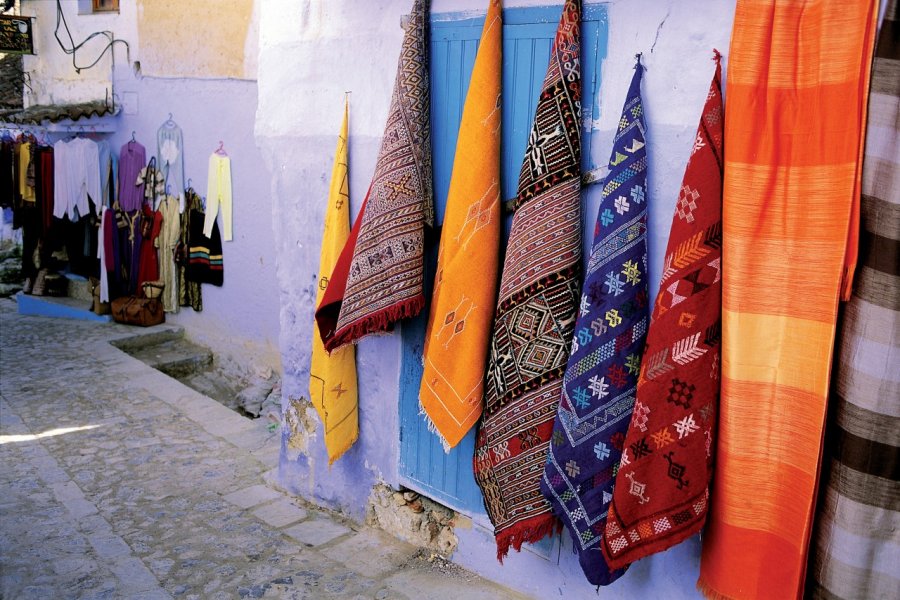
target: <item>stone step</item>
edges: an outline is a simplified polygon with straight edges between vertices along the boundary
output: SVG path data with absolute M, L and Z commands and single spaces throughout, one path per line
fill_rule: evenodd
M 182 327 L 167 322 L 165 326 L 155 326 L 151 328 L 135 328 L 135 335 L 130 336 L 119 339 L 110 340 L 110 344 L 130 354 L 139 349 L 148 346 L 157 345 L 165 342 L 182 339 L 184 338 L 184 331 Z
M 213 358 L 212 352 L 208 349 L 190 342 L 182 337 L 165 340 L 158 343 L 145 343 L 135 346 L 124 348 L 120 347 L 131 355 L 152 367 L 174 378 L 183 377 L 193 373 L 207 369 L 212 364 Z

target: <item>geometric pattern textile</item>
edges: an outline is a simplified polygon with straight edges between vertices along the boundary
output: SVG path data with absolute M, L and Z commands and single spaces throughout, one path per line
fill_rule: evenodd
M 324 439 L 330 465 L 348 450 L 358 438 L 357 374 L 356 370 L 355 349 L 352 345 L 335 350 L 329 355 L 324 347 L 317 327 L 313 326 L 313 335 L 309 384 L 310 400 L 323 423 Z M 348 165 L 348 133 L 349 101 L 345 100 L 344 114 L 332 171 L 321 249 L 317 302 L 321 300 L 328 283 L 327 274 L 331 273 L 350 232 Z
M 840 296 L 852 277 L 859 229 L 852 224 L 859 204 L 869 76 L 878 11 L 876 1 L 852 0 L 836 3 L 817 0 L 737 0 L 725 90 L 726 106 L 723 193 L 722 334 L 721 390 L 713 483 L 704 533 L 698 587 L 712 598 L 798 598 L 803 594 L 820 471 L 826 410 Z
M 896 0 L 890 0 L 875 51 L 869 100 L 866 145 L 863 165 L 861 253 L 852 297 L 845 308 L 837 342 L 835 378 L 831 391 L 822 480 L 824 489 L 816 515 L 816 530 L 810 566 L 809 597 L 826 599 L 900 598 L 900 392 L 900 22 Z
M 592 585 L 609 585 L 625 572 L 609 570 L 601 551 L 604 527 L 617 473 L 626 460 L 623 443 L 634 403 L 641 358 L 649 320 L 646 231 L 648 218 L 647 153 L 641 87 L 643 68 L 638 57 L 611 151 L 608 174 L 603 182 L 602 198 L 597 215 L 591 254 L 578 305 L 578 314 L 570 344 L 571 348 L 541 487 L 553 510 L 570 532 L 584 574 Z
M 502 12 L 500 0 L 490 0 L 463 113 L 444 218 L 437 269 L 424 349 L 424 369 L 419 398 L 431 429 L 435 431 L 447 449 L 457 445 L 479 418 L 482 412 L 485 368 L 496 296 L 500 231 L 500 167 Z M 478 275 L 477 285 L 473 285 L 473 273 Z
M 371 184 L 347 243 L 329 279 L 328 286 L 315 314 L 324 346 L 329 352 L 364 336 L 389 329 L 395 321 L 418 314 L 425 304 L 423 289 L 425 227 L 433 224 L 432 172 L 431 163 L 428 33 L 429 21 L 429 0 L 415 0 L 404 37 L 386 125 Z
M 502 560 L 511 547 L 520 550 L 522 543 L 533 543 L 556 530 L 559 524 L 541 493 L 539 483 L 544 468 L 577 309 L 581 254 L 580 158 L 581 154 L 580 1 L 566 0 L 551 51 L 548 69 L 542 86 L 518 182 L 515 211 L 504 263 L 489 349 L 484 410 L 475 446 L 474 475 L 484 497 L 485 508 L 494 526 L 498 559 Z
M 699 532 L 705 522 L 713 460 L 712 455 L 719 391 L 721 320 L 721 278 L 723 135 L 724 108 L 722 103 L 720 54 L 715 52 L 716 66 L 675 207 L 659 289 L 647 337 L 632 417 L 625 440 L 618 480 L 609 509 L 602 549 L 611 568 L 621 568 L 639 559 L 668 548 Z

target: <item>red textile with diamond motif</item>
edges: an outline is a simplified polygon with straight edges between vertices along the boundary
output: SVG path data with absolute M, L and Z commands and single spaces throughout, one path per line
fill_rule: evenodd
M 718 402 L 721 325 L 721 283 L 723 110 L 719 56 L 716 51 L 716 69 L 675 207 L 660 285 L 643 356 L 636 400 L 625 443 L 601 548 L 610 568 L 621 568 L 641 558 L 666 549 L 697 533 L 705 523 L 713 461 L 712 452 Z

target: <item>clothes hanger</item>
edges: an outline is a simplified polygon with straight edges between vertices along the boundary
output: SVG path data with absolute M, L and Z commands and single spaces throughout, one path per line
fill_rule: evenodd
M 176 124 L 173 119 L 173 113 L 169 112 L 171 113 L 168 113 L 168 119 L 162 124 L 168 127 L 172 127 L 176 126 Z
M 220 156 L 228 156 L 228 155 L 224 148 L 224 142 L 220 140 L 218 148 L 215 150 L 215 154 L 219 155 Z

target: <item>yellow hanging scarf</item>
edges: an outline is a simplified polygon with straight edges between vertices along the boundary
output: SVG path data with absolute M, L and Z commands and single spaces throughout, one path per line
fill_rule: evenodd
M 351 344 L 336 350 L 330 356 L 325 349 L 318 328 L 313 324 L 313 343 L 310 373 L 310 398 L 323 423 L 325 442 L 330 465 L 348 450 L 358 438 L 358 400 L 355 349 Z M 328 283 L 328 277 L 332 272 L 350 232 L 348 165 L 348 122 L 349 104 L 345 102 L 344 116 L 333 165 L 321 252 L 318 287 L 316 305 L 320 303 Z

